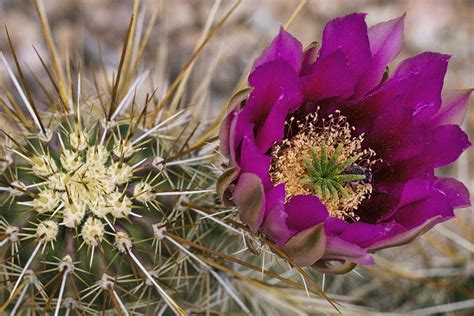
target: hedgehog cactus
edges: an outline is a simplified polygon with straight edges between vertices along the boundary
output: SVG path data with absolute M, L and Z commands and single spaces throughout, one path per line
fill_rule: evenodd
M 150 92 L 141 102 L 137 92 L 149 75 L 149 71 L 136 75 L 137 51 L 131 52 L 130 43 L 140 35 L 132 32 L 138 27 L 132 18 L 122 54 L 120 65 L 112 84 L 98 81 L 95 73 L 92 91 L 83 83 L 81 88 L 81 73 L 66 80 L 49 33 L 41 3 L 36 3 L 53 67 L 49 69 L 42 57 L 38 55 L 55 89 L 47 94 L 51 103 L 41 110 L 26 82 L 12 42 L 8 34 L 16 70 L 4 55 L 0 55 L 1 63 L 11 79 L 18 97 L 12 97 L 13 90 L 6 91 L 1 103 L 5 112 L 1 131 L 6 142 L 2 148 L 3 154 L 0 190 L 2 204 L 0 214 L 0 261 L 2 289 L 0 309 L 13 315 L 26 313 L 93 314 L 106 311 L 127 316 L 130 312 L 152 314 L 163 312 L 184 315 L 187 309 L 200 308 L 193 305 L 211 287 L 222 286 L 244 311 L 248 311 L 225 278 L 186 247 L 186 240 L 197 241 L 204 240 L 208 231 L 205 223 L 198 222 L 203 212 L 191 206 L 197 203 L 213 202 L 214 182 L 213 161 L 216 157 L 209 136 L 199 134 L 206 129 L 199 128 L 189 109 L 166 109 Z
M 61 308 L 62 299 L 75 296 L 72 284 L 74 279 L 94 282 L 94 278 L 101 276 L 99 287 L 116 295 L 113 275 L 119 273 L 130 277 L 120 281 L 134 280 L 134 268 L 142 272 L 144 284 L 151 283 L 174 311 L 181 311 L 164 289 L 166 282 L 160 284 L 156 279 L 167 275 L 167 262 L 173 253 L 161 248 L 162 239 L 171 237 L 165 233 L 190 232 L 184 227 L 192 227 L 194 218 L 183 215 L 182 208 L 193 199 L 192 194 L 203 199 L 203 194 L 214 191 L 209 186 L 209 176 L 203 172 L 203 164 L 210 155 L 166 162 L 161 156 L 170 152 L 179 153 L 180 143 L 172 136 L 153 137 L 151 131 L 160 133 L 160 128 L 151 129 L 138 135 L 135 126 L 118 123 L 112 127 L 102 127 L 96 122 L 84 122 L 80 114 L 80 105 L 73 115 L 65 115 L 54 129 L 39 135 L 25 133 L 25 144 L 12 140 L 16 145 L 11 148 L 14 160 L 3 173 L 4 181 L 9 186 L 1 188 L 11 200 L 2 209 L 5 238 L 1 241 L 3 245 L 11 244 L 11 259 L 4 263 L 5 272 L 12 285 L 10 295 L 23 297 L 33 276 L 44 284 L 52 280 L 51 274 L 42 275 L 37 272 L 45 262 L 62 282 L 55 306 L 57 310 Z M 96 302 L 93 286 L 83 288 L 83 298 L 88 304 Z M 155 126 L 165 128 L 174 120 L 165 120 Z M 130 282 L 129 292 L 141 282 Z M 157 268 L 145 268 L 145 262 L 154 264 Z M 189 164 L 198 160 L 202 166 L 196 167 Z M 122 306 L 119 296 L 114 299 Z

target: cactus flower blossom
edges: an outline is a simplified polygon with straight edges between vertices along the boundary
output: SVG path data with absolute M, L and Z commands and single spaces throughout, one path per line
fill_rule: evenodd
M 222 200 L 238 208 L 240 218 L 252 232 L 262 234 L 279 246 L 300 266 L 312 266 L 323 271 L 344 272 L 358 264 L 369 265 L 374 263 L 371 253 L 381 249 L 405 244 L 439 223 L 454 217 L 454 209 L 470 205 L 469 192 L 461 182 L 451 178 L 437 177 L 435 169 L 453 162 L 470 146 L 468 136 L 460 127 L 466 112 L 470 90 L 442 91 L 450 55 L 426 52 L 404 60 L 389 73 L 387 65 L 400 53 L 403 40 L 404 16 L 367 28 L 364 14 L 357 13 L 331 20 L 324 28 L 321 46 L 314 44 L 304 49 L 299 41 L 282 28 L 277 36 L 256 61 L 248 79 L 252 92 L 233 107 L 223 122 L 220 133 L 222 153 L 228 158 L 227 169 L 221 177 L 218 186 Z M 334 262 L 342 263 L 343 270 L 334 269 Z

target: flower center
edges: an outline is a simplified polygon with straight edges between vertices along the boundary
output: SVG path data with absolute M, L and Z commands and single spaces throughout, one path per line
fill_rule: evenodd
M 296 125 L 297 133 L 272 147 L 272 164 L 270 172 L 274 184 L 285 183 L 286 201 L 297 195 L 315 195 L 325 204 L 331 216 L 346 219 L 358 220 L 356 213 L 358 206 L 372 193 L 371 174 L 371 167 L 374 163 L 375 152 L 370 149 L 362 149 L 363 135 L 356 137 L 352 136 L 353 128 L 347 123 L 346 119 L 337 112 L 335 116 L 331 115 L 319 123 L 317 114 L 310 114 L 302 121 L 295 122 L 293 117 L 287 123 L 289 133 Z

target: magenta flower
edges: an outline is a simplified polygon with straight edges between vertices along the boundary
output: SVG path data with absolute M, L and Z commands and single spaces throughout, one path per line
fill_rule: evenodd
M 300 42 L 283 29 L 257 60 L 248 80 L 252 90 L 248 98 L 235 106 L 222 124 L 220 137 L 223 154 L 229 158 L 228 168 L 220 179 L 218 188 L 223 200 L 238 207 L 240 219 L 254 232 L 260 232 L 277 244 L 300 266 L 313 266 L 322 270 L 333 267 L 332 262 L 336 261 L 352 267 L 356 264 L 374 264 L 370 253 L 380 249 L 405 244 L 437 224 L 453 217 L 453 209 L 470 205 L 468 189 L 456 179 L 435 177 L 434 169 L 455 161 L 470 145 L 467 135 L 460 129 L 467 107 L 470 90 L 442 91 L 449 55 L 427 52 L 405 60 L 389 75 L 387 66 L 402 49 L 404 16 L 367 28 L 364 14 L 353 14 L 331 20 L 325 27 L 320 50 L 315 44 L 304 51 Z

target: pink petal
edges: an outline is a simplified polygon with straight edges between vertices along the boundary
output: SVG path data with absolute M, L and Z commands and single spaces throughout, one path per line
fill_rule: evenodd
M 241 173 L 245 173 L 247 172 L 256 174 L 261 180 L 263 184 L 266 188 L 272 187 L 272 183 L 269 174 L 271 159 L 272 158 L 262 153 L 253 140 L 246 136 L 243 139 L 242 144 L 240 162 Z
M 313 101 L 321 100 L 336 97 L 343 99 L 347 99 L 353 94 L 356 83 L 356 80 L 349 68 L 346 56 L 339 50 L 327 55 L 319 57 L 314 66 L 314 70 L 309 74 L 302 78 L 303 92 L 305 97 Z
M 363 95 L 377 86 L 380 82 L 387 65 L 398 55 L 403 45 L 404 16 L 388 21 L 377 24 L 369 28 L 368 33 L 370 48 L 372 55 L 372 63 L 359 82 L 356 91 L 356 95 Z
M 434 186 L 436 190 L 438 190 L 444 194 L 448 200 L 449 204 L 454 208 L 460 208 L 467 207 L 471 206 L 470 195 L 469 191 L 463 183 L 455 179 L 451 178 L 440 178 L 435 181 Z
M 463 122 L 467 111 L 467 107 L 469 103 L 469 99 L 472 89 L 468 89 L 464 90 L 453 90 L 442 93 L 442 103 L 441 107 L 436 115 L 431 119 L 430 124 L 432 126 L 444 125 L 451 124 L 461 125 Z
M 289 227 L 297 231 L 301 231 L 321 223 L 328 217 L 328 212 L 326 208 L 317 197 L 310 195 L 300 195 L 293 197 L 290 201 L 285 204 L 285 210 L 288 215 L 287 223 Z
M 422 124 L 438 112 L 441 104 L 441 92 L 450 56 L 437 53 L 426 52 L 405 60 L 397 67 L 393 77 L 395 78 L 412 73 L 416 73 L 420 74 L 420 78 L 416 84 L 412 86 L 411 92 L 405 102 L 414 110 L 413 114 L 418 122 Z
M 300 42 L 282 27 L 281 27 L 278 35 L 274 39 L 270 45 L 264 50 L 258 59 L 254 62 L 254 68 L 268 62 L 278 60 L 282 60 L 286 62 L 293 68 L 296 73 L 299 73 L 302 64 L 303 56 L 302 46 Z
M 358 78 L 367 70 L 371 63 L 371 55 L 367 27 L 365 20 L 365 14 L 355 13 L 342 17 L 336 18 L 327 23 L 323 32 L 322 45 L 320 52 L 320 58 L 327 56 L 339 50 L 343 53 L 347 60 L 349 70 L 355 78 Z
M 407 232 L 400 233 L 390 238 L 385 239 L 375 243 L 371 245 L 368 249 L 369 251 L 374 252 L 382 249 L 404 245 L 410 242 L 417 237 L 423 234 L 429 230 L 435 225 L 445 220 L 441 216 L 437 216 L 427 220 L 422 224 L 416 227 L 406 231 Z
M 343 240 L 338 237 L 334 236 L 328 236 L 327 239 L 326 251 L 322 259 L 331 260 L 343 260 L 359 264 L 366 265 L 370 265 L 374 263 L 372 257 L 368 254 L 367 254 L 366 250 L 352 243 Z
M 432 163 L 432 166 L 436 168 L 450 163 L 456 160 L 461 154 L 465 150 L 471 146 L 467 134 L 457 125 L 444 125 L 437 127 L 431 131 L 431 141 L 428 139 L 425 141 L 429 142 L 426 155 Z
M 252 232 L 257 232 L 261 225 L 264 217 L 265 195 L 261 179 L 256 175 L 252 173 L 244 173 L 240 175 L 233 197 L 233 200 L 239 211 L 239 216 L 242 221 L 247 224 Z
M 325 252 L 326 242 L 326 236 L 322 224 L 304 230 L 296 234 L 284 244 L 282 248 L 298 266 L 303 267 L 312 265 L 322 257 Z
M 279 246 L 284 245 L 295 233 L 287 226 L 286 221 L 288 216 L 284 209 L 283 205 L 275 205 L 268 213 L 264 221 L 261 231 Z

